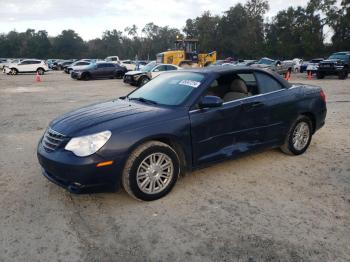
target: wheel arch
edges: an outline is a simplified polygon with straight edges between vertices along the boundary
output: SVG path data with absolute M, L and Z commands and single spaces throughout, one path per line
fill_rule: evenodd
M 316 119 L 315 115 L 311 112 L 303 112 L 299 115 L 302 115 L 307 117 L 311 120 L 312 126 L 312 134 L 314 134 L 316 129 Z
M 191 165 L 191 158 L 185 148 L 185 147 L 176 136 L 172 135 L 164 134 L 161 134 L 157 135 L 144 138 L 138 141 L 131 146 L 128 153 L 128 157 L 135 150 L 143 144 L 148 142 L 151 141 L 156 141 L 161 142 L 168 145 L 175 150 L 176 153 L 178 154 L 181 165 L 181 175 L 184 175 L 185 171 L 186 170 L 190 169 Z

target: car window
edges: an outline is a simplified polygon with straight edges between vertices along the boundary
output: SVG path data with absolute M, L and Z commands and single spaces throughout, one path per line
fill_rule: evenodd
M 156 67 L 153 69 L 153 72 L 158 71 L 166 71 L 167 70 L 167 66 L 165 65 L 161 65 Z
M 259 93 L 262 94 L 271 92 L 283 89 L 284 87 L 275 79 L 269 75 L 263 73 L 257 72 L 255 74 L 257 80 Z
M 99 64 L 98 63 L 97 68 L 104 68 L 108 67 L 108 64 Z
M 239 78 L 243 80 L 243 82 L 244 80 L 246 84 L 256 84 L 256 79 L 253 73 L 240 73 L 242 74 L 238 74 Z
M 230 102 L 235 100 L 244 98 L 252 96 L 258 94 L 256 84 L 256 79 L 253 73 L 238 73 L 233 74 L 229 74 L 221 76 L 212 82 L 204 93 L 204 95 L 208 95 L 217 96 L 223 99 L 224 103 Z
M 177 67 L 169 65 L 167 65 L 166 68 L 167 71 L 176 70 L 177 70 Z
M 179 105 L 195 90 L 200 86 L 204 79 L 204 75 L 199 73 L 189 72 L 183 72 L 179 73 L 167 73 L 161 74 L 140 88 L 128 95 L 128 99 L 136 99 L 141 98 L 153 101 L 159 104 L 163 105 L 167 105 L 174 106 Z

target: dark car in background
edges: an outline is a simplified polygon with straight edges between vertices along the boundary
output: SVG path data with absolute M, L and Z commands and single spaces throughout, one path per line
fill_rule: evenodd
M 300 69 L 299 72 L 302 73 L 307 72 L 307 69 L 309 65 L 312 65 L 317 66 L 315 71 L 313 72 L 315 73 L 317 71 L 318 65 L 320 62 L 324 60 L 324 58 L 315 58 L 309 61 L 302 61 L 304 62 L 300 65 Z M 309 68 L 311 71 L 312 73 L 312 68 Z
M 256 68 L 246 67 L 208 67 L 203 69 L 179 70 L 164 73 L 128 95 L 111 101 L 92 105 L 68 113 L 52 121 L 38 144 L 37 155 L 44 174 L 51 181 L 75 193 L 88 192 L 95 188 L 119 188 L 121 184 L 130 195 L 138 199 L 148 201 L 158 199 L 169 193 L 175 184 L 180 174 L 221 160 L 235 158 L 250 152 L 279 147 L 286 153 L 292 155 L 300 155 L 306 151 L 315 132 L 324 125 L 327 110 L 324 93 L 321 88 L 302 84 L 291 85 L 276 73 Z
M 54 62 L 53 62 L 52 66 L 52 70 L 63 70 L 65 66 L 66 67 L 70 65 L 76 61 L 76 59 L 72 59 L 68 60 L 58 60 Z
M 90 65 L 80 69 L 74 70 L 71 72 L 71 76 L 73 79 L 84 80 L 96 79 L 109 78 L 122 78 L 127 71 L 128 70 L 124 67 L 119 65 L 119 64 L 108 62 L 98 62 L 90 64 Z
M 326 76 L 331 75 L 337 75 L 339 79 L 346 79 L 348 76 L 350 69 L 350 51 L 347 51 L 343 52 L 338 52 L 331 55 L 328 59 L 323 61 L 319 63 L 317 73 L 317 77 L 318 79 L 322 79 Z

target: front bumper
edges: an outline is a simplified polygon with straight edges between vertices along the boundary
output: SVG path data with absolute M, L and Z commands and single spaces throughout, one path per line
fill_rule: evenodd
M 76 72 L 72 71 L 74 72 L 71 72 L 70 76 L 72 77 L 70 78 L 77 79 L 81 79 L 81 73 Z
M 131 85 L 137 85 L 137 80 L 135 80 L 134 76 L 128 75 L 124 75 L 123 80 L 123 82 Z
M 343 71 L 344 69 L 344 67 L 342 66 L 334 66 L 330 67 L 319 67 L 317 71 L 326 75 L 338 74 L 338 73 Z
M 73 193 L 86 193 L 106 191 L 114 191 L 118 189 L 123 166 L 121 158 L 109 159 L 114 161 L 112 165 L 97 167 L 97 164 L 107 160 L 96 154 L 86 157 L 77 157 L 71 152 L 62 149 L 52 152 L 48 152 L 45 150 L 40 142 L 38 145 L 37 154 L 38 159 L 43 171 L 43 175 L 52 182 L 64 188 Z

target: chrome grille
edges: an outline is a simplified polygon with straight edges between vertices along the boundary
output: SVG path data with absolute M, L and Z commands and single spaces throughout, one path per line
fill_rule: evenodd
M 44 148 L 47 152 L 52 152 L 56 150 L 58 148 L 66 141 L 68 137 L 64 135 L 57 132 L 50 128 L 45 133 L 43 137 L 42 143 Z
M 323 63 L 319 65 L 319 67 L 326 68 L 332 68 L 333 66 L 333 64 L 331 63 Z

